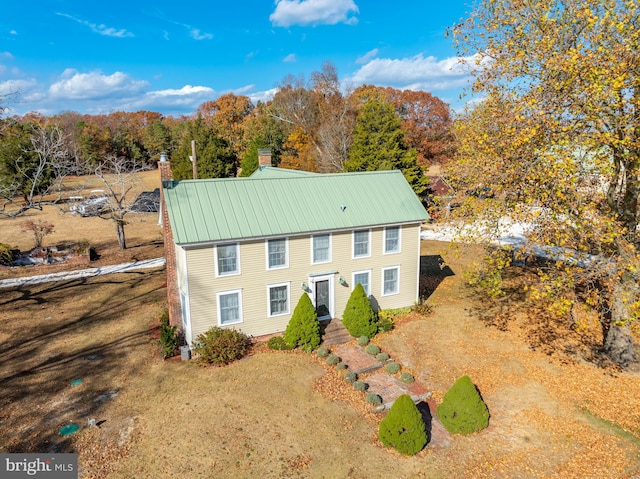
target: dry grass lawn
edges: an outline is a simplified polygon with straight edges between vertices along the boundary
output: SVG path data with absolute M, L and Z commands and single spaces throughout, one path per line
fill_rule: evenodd
M 125 230 L 127 249 L 122 252 L 118 247 L 115 226 L 112 221 L 94 217 L 73 216 L 68 210 L 70 203 L 60 203 L 60 207 L 46 206 L 41 210 L 30 210 L 24 215 L 14 218 L 0 217 L 0 242 L 26 252 L 35 246 L 32 234 L 23 231 L 23 225 L 28 220 L 49 222 L 54 225 L 54 233 L 45 237 L 44 246 L 82 242 L 87 242 L 101 257 L 90 266 L 96 266 L 163 256 L 161 229 L 158 225 L 158 213 L 131 213 L 126 216 L 127 223 Z M 139 173 L 132 189 L 130 201 L 134 200 L 140 192 L 153 190 L 160 185 L 159 173 L 156 169 Z M 81 192 L 86 197 L 92 189 L 101 188 L 99 180 L 91 175 L 86 177 L 69 178 L 65 197 Z M 43 268 L 23 267 L 0 271 L 0 279 L 22 275 L 43 274 Z M 68 266 L 51 265 L 44 268 L 48 273 L 64 269 L 72 269 Z M 75 266 L 79 268 L 87 266 Z
M 225 368 L 201 368 L 191 362 L 161 361 L 157 349 L 157 316 L 165 303 L 164 270 L 145 271 L 24 287 L 0 292 L 0 451 L 79 451 L 83 477 L 138 478 L 204 477 L 405 478 L 540 478 L 631 478 L 640 475 L 640 376 L 598 365 L 593 348 L 598 339 L 597 326 L 586 321 L 579 329 L 535 315 L 527 315 L 507 299 L 491 303 L 473 296 L 463 283 L 462 273 L 476 253 L 451 254 L 441 242 L 422 242 L 422 254 L 434 258 L 441 253 L 453 274 L 435 269 L 437 287 L 430 299 L 434 312 L 426 317 L 413 313 L 401 318 L 394 330 L 376 339 L 381 348 L 411 369 L 433 392 L 437 403 L 457 378 L 468 373 L 481 392 L 491 412 L 490 426 L 483 432 L 428 446 L 415 457 L 407 458 L 383 448 L 376 439 L 379 416 L 362 413 L 364 398 L 339 392 L 347 383 L 328 380 L 334 374 L 312 355 L 257 349 L 252 355 Z M 139 236 L 139 248 L 159 253 L 156 235 Z M 80 423 L 81 431 L 65 439 L 57 434 L 58 428 L 70 422 Z M 95 418 L 100 427 L 87 427 L 87 419 Z M 70 385 L 77 378 L 84 379 L 79 386 Z M 94 219 L 77 218 L 83 225 Z

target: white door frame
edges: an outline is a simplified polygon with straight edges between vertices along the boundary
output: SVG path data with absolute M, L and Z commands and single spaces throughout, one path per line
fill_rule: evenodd
M 334 273 L 330 273 L 331 274 L 311 275 L 309 277 L 309 285 L 311 290 L 310 294 L 311 298 L 314 308 L 317 308 L 316 301 L 316 296 L 315 283 L 322 281 L 328 281 L 329 291 L 329 307 L 330 317 L 325 316 L 317 318 L 320 320 L 329 319 L 335 317 L 335 309 L 334 286 Z

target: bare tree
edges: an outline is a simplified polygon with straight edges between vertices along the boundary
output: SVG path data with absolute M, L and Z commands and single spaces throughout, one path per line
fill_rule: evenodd
M 21 143 L 17 139 L 14 150 L 9 150 L 2 160 L 0 167 L 0 203 L 0 214 L 12 217 L 18 216 L 31 209 L 41 209 L 46 204 L 57 204 L 61 199 L 63 179 L 71 172 L 71 166 L 68 158 L 64 135 L 58 127 L 33 126 L 27 141 Z
M 105 188 L 105 201 L 98 206 L 97 215 L 101 218 L 113 221 L 115 226 L 120 249 L 126 249 L 125 226 L 127 222 L 124 217 L 131 213 L 138 213 L 139 211 L 135 206 L 135 199 L 132 192 L 138 181 L 138 173 L 150 169 L 149 166 L 138 164 L 126 158 L 113 155 L 108 157 L 96 167 L 95 174 L 102 182 Z

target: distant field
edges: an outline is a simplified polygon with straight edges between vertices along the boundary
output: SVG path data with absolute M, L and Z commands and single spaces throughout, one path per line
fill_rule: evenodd
M 68 209 L 71 203 L 65 202 L 58 206 L 45 206 L 43 211 L 31 210 L 21 216 L 14 218 L 0 217 L 0 243 L 5 243 L 24 252 L 34 247 L 32 234 L 22 231 L 24 223 L 29 220 L 50 222 L 55 226 L 55 232 L 44 239 L 45 246 L 71 242 L 86 241 L 93 247 L 101 257 L 96 265 L 136 259 L 147 259 L 163 255 L 161 230 L 158 224 L 158 213 L 129 214 L 126 218 L 128 222 L 125 228 L 128 249 L 122 253 L 118 248 L 114 222 L 94 217 L 73 216 Z M 93 174 L 88 176 L 67 178 L 64 197 L 79 194 L 86 197 L 94 190 L 105 188 Z M 158 170 L 153 170 L 139 173 L 131 191 L 131 202 L 141 191 L 150 191 L 158 187 L 160 183 Z M 0 272 L 0 278 L 10 275 L 22 274 L 29 270 L 28 274 L 40 274 L 32 271 L 34 267 L 27 267 Z M 50 266 L 51 271 L 59 266 Z

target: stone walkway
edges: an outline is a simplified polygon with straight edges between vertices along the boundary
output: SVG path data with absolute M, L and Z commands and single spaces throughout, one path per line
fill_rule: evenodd
M 420 397 L 429 393 L 425 385 L 417 381 L 410 384 L 405 384 L 398 379 L 399 375 L 392 375 L 384 370 L 384 363 L 369 355 L 361 346 L 350 343 L 337 346 L 331 349 L 348 367 L 349 371 L 355 372 L 369 386 L 368 391 L 377 394 L 382 398 L 383 404 L 390 404 L 402 394 L 408 394 L 414 397 Z M 450 444 L 451 436 L 437 418 L 435 414 L 437 404 L 428 396 L 427 398 L 417 403 L 418 408 L 421 412 L 427 426 L 430 447 L 445 447 Z

